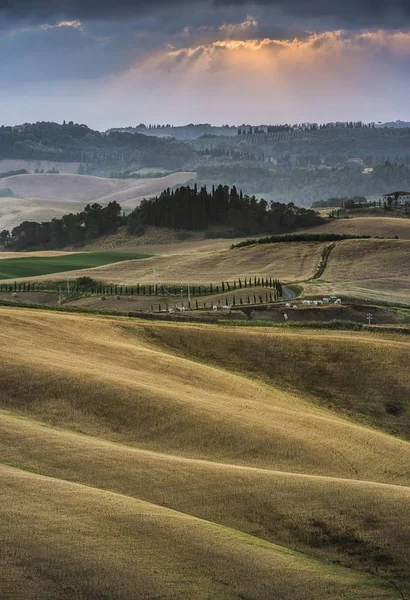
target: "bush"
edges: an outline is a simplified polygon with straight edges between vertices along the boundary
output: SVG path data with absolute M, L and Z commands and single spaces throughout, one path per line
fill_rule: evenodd
M 76 279 L 76 284 L 80 287 L 85 287 L 89 288 L 90 287 L 94 287 L 98 285 L 96 281 L 91 278 L 87 276 L 83 276 Z
M 302 233 L 298 234 L 289 234 L 277 235 L 256 239 L 249 239 L 231 246 L 231 249 L 245 247 L 260 244 L 264 244 L 286 242 L 310 242 L 339 241 L 351 239 L 371 239 L 370 235 L 329 234 L 324 233 L 322 234 L 317 234 Z

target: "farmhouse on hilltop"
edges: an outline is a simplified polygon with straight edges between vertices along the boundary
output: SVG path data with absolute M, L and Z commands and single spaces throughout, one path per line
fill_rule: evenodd
M 396 191 L 388 194 L 383 195 L 383 199 L 387 200 L 390 198 L 400 204 L 405 204 L 410 202 L 410 191 Z

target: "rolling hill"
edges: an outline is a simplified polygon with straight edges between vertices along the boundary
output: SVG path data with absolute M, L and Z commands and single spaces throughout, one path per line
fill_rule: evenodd
M 329 233 L 355 235 L 369 235 L 373 237 L 377 236 L 390 237 L 398 236 L 401 239 L 410 239 L 410 219 L 405 218 L 385 217 L 353 217 L 346 219 L 333 219 L 322 225 L 309 229 L 307 233 Z
M 371 334 L 365 335 L 232 329 L 224 327 L 142 323 L 127 319 L 1 308 L 0 387 L 0 477 L 2 493 L 0 528 L 3 541 L 0 584 L 4 598 L 113 598 L 238 599 L 295 598 L 404 598 L 409 591 L 405 580 L 410 570 L 407 509 L 410 501 L 409 475 L 410 445 L 402 437 L 409 434 L 406 412 L 395 417 L 402 427 L 400 437 L 390 435 L 389 413 L 373 414 L 361 392 L 366 384 L 369 399 L 381 384 L 377 372 L 380 356 L 388 354 L 391 367 L 386 383 L 393 395 L 408 388 L 407 372 L 400 367 L 410 348 L 406 338 Z M 341 364 L 367 365 L 368 377 L 363 385 L 353 371 L 349 378 L 335 367 L 336 356 Z M 320 370 L 322 384 L 306 374 Z M 332 387 L 336 391 L 331 403 L 327 391 Z M 383 387 L 377 407 L 383 406 Z
M 198 250 L 196 241 L 192 245 L 188 242 L 177 245 L 172 252 L 172 246 L 167 246 L 162 254 L 160 246 L 144 245 L 139 246 L 140 252 L 159 251 L 160 255 L 137 262 L 129 261 L 116 265 L 78 271 L 72 271 L 66 275 L 73 278 L 83 275 L 107 282 L 115 282 L 121 284 L 152 283 L 154 268 L 157 274 L 157 280 L 163 283 L 177 283 L 204 284 L 204 282 L 217 282 L 255 276 L 267 276 L 284 280 L 298 280 L 307 279 L 315 273 L 325 243 L 304 243 L 265 245 L 229 250 L 221 250 L 220 248 L 228 245 L 227 240 L 200 241 Z M 55 276 L 48 276 L 49 280 Z
M 378 300 L 407 304 L 409 300 L 410 280 L 409 276 L 410 258 L 410 240 L 377 240 L 350 240 L 338 242 L 330 253 L 325 271 L 319 279 L 306 285 L 305 294 L 340 294 L 361 299 Z
M 50 220 L 55 217 L 59 218 L 65 214 L 82 210 L 86 204 L 96 202 L 104 205 L 116 200 L 124 208 L 134 208 L 142 198 L 158 194 L 168 187 L 185 183 L 196 175 L 191 172 L 178 172 L 159 178 L 135 179 L 113 179 L 68 173 L 54 174 L 35 174 L 19 175 L 0 179 L 0 188 L 11 188 L 16 198 L 0 198 L 0 230 L 13 227 L 26 220 L 43 221 Z

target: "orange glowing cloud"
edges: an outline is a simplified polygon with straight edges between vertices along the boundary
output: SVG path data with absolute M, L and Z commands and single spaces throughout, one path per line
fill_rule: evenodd
M 135 95 L 137 114 L 145 114 L 145 102 L 149 102 L 149 111 L 155 113 L 159 122 L 170 119 L 176 121 L 177 107 L 181 107 L 181 121 L 203 119 L 204 114 L 209 115 L 207 120 L 217 122 L 271 122 L 351 119 L 376 120 L 387 112 L 397 114 L 397 98 L 408 99 L 410 92 L 410 83 L 402 74 L 410 57 L 410 32 L 365 31 L 350 34 L 342 30 L 308 34 L 305 38 L 285 39 L 262 38 L 236 39 L 230 37 L 233 29 L 226 25 L 224 29 L 219 28 L 218 33 L 223 39 L 181 47 L 167 46 L 146 56 L 126 72 L 111 79 L 108 94 L 112 97 Z M 174 107 L 168 116 L 167 105 Z M 395 94 L 387 93 L 388 89 L 395 89 Z M 253 20 L 248 19 L 250 30 Z

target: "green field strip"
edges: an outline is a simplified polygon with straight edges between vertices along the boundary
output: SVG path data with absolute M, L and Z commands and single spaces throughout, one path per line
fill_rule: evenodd
M 13 258 L 0 260 L 0 280 L 26 277 L 32 277 L 62 272 L 93 268 L 125 261 L 149 258 L 152 255 L 130 252 L 112 251 L 114 252 L 90 252 L 76 253 L 58 256 L 52 256 Z

